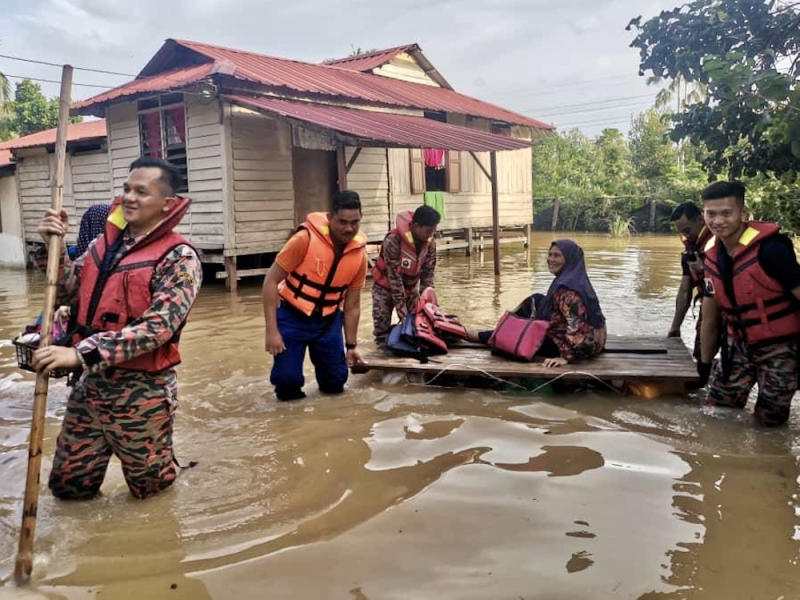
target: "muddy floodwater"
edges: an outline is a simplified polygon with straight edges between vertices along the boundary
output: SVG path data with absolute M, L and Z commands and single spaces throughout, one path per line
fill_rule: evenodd
M 800 407 L 796 400 L 789 426 L 768 431 L 753 424 L 752 401 L 744 412 L 704 408 L 702 395 L 643 399 L 600 390 L 562 394 L 426 386 L 401 376 L 353 375 L 343 396 L 320 396 L 307 363 L 307 400 L 277 403 L 268 382 L 269 356 L 264 352 L 260 282 L 245 281 L 234 296 L 215 281 L 204 287 L 181 340 L 183 363 L 179 368 L 180 403 L 175 426 L 176 451 L 181 461 L 199 460 L 165 494 L 140 502 L 129 496 L 117 461 L 112 461 L 99 498 L 84 502 L 59 502 L 42 488 L 37 524 L 33 582 L 22 591 L 11 584 L 23 493 L 34 376 L 17 370 L 9 339 L 41 310 L 43 279 L 39 274 L 0 269 L 0 582 L 0 598 L 214 599 L 315 598 L 370 599 L 800 599 Z M 678 239 L 667 236 L 619 240 L 578 234 L 611 334 L 666 335 L 680 276 Z M 502 249 L 502 276 L 494 278 L 491 253 L 466 258 L 460 250 L 441 255 L 436 277 L 440 304 L 472 325 L 492 326 L 499 315 L 533 290 L 544 291 L 550 282 L 544 259 L 552 234 L 535 232 L 530 249 L 510 245 Z M 51 385 L 44 444 L 43 477 L 46 481 L 67 393 L 61 380 Z M 362 295 L 361 347 L 371 349 L 370 294 Z M 683 327 L 683 340 L 691 344 L 694 323 L 689 315 Z

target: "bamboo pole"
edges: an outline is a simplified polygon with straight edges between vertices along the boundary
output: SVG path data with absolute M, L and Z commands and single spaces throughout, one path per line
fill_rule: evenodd
M 14 574 L 16 585 L 26 585 L 30 579 L 33 564 L 33 545 L 38 507 L 43 431 L 46 411 L 49 375 L 37 372 L 31 423 L 26 483 L 23 504 L 23 514 Z M 73 67 L 64 64 L 62 72 L 57 133 L 55 149 L 55 172 L 52 184 L 51 208 L 58 212 L 62 211 L 67 132 Z M 47 266 L 41 329 L 40 347 L 50 345 L 55 302 L 58 280 L 58 273 L 63 241 L 59 235 L 50 235 L 48 242 Z

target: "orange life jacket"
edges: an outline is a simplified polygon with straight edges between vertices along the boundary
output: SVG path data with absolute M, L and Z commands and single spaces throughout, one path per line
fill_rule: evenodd
M 151 278 L 158 263 L 179 244 L 191 245 L 187 239 L 173 231 L 188 210 L 191 201 L 187 198 L 179 198 L 177 203 L 155 229 L 139 240 L 116 262 L 104 266 L 104 259 L 108 251 L 115 253 L 126 225 L 123 214 L 120 196 L 112 204 L 103 234 L 90 247 L 81 270 L 76 321 L 76 332 L 73 338 L 74 345 L 98 331 L 119 331 L 133 321 L 142 316 L 152 303 Z M 139 371 L 156 372 L 181 363 L 178 346 L 180 328 L 167 343 L 155 350 L 114 366 Z
M 431 245 L 430 240 L 424 243 L 418 251 L 410 228 L 414 212 L 410 210 L 399 213 L 396 218 L 396 227 L 388 233 L 384 240 L 390 236 L 398 236 L 401 241 L 400 260 L 399 271 L 402 277 L 404 290 L 409 293 L 415 291 L 420 280 L 421 271 Z M 387 289 L 391 287 L 388 277 L 388 271 L 382 248 L 372 270 L 373 283 Z
M 787 339 L 800 335 L 800 309 L 794 297 L 784 289 L 780 282 L 769 276 L 761 266 L 757 256 L 762 241 L 778 233 L 780 227 L 773 223 L 750 221 L 740 237 L 732 256 L 733 297 L 729 297 L 725 287 L 719 263 L 720 242 L 713 236 L 706 244 L 704 262 L 706 286 L 710 287 L 717 302 L 723 311 L 727 321 L 729 333 L 739 336 L 750 345 Z
M 303 260 L 278 286 L 280 297 L 297 309 L 307 315 L 318 314 L 322 316 L 332 315 L 342 306 L 347 290 L 358 273 L 364 259 L 366 237 L 359 231 L 346 246 L 341 254 L 336 254 L 333 242 L 330 235 L 329 224 L 326 214 L 321 212 L 309 213 L 305 222 L 298 228 L 309 232 L 309 247 Z

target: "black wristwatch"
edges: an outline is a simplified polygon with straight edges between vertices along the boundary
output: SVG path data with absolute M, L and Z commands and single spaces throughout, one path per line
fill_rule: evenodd
M 347 350 L 351 350 L 356 348 L 357 347 L 357 343 L 345 343 L 345 347 Z

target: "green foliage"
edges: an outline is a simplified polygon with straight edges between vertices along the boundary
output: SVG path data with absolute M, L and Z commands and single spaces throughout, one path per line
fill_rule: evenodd
M 712 175 L 723 174 L 731 178 L 773 173 L 780 177 L 787 174 L 791 177 L 800 172 L 800 89 L 797 82 L 800 75 L 800 13 L 796 4 L 782 5 L 774 0 L 694 0 L 642 23 L 641 16 L 631 20 L 627 28 L 638 32 L 630 46 L 640 49 L 640 75 L 649 71 L 657 78 L 682 79 L 705 89 L 706 95 L 689 104 L 686 109 L 670 116 L 674 125 L 670 134 L 673 140 L 689 139 L 693 144 L 706 148 L 701 162 Z
M 18 135 L 22 136 L 56 126 L 58 119 L 58 99 L 49 100 L 42 94 L 40 85 L 26 79 L 17 84 L 16 89 L 13 109 L 15 116 L 15 130 Z
M 11 88 L 10 83 L 4 75 L 0 72 L 0 141 L 5 141 L 13 136 L 13 107 L 11 95 Z

